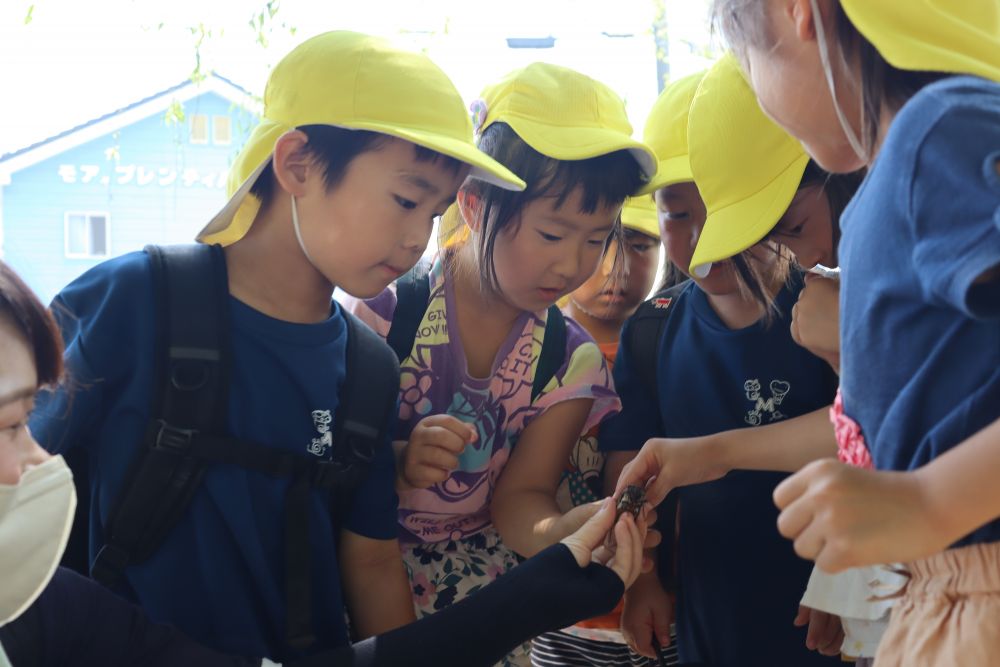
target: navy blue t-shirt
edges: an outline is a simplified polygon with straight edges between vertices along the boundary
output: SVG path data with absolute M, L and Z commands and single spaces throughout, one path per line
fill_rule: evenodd
M 249 656 L 280 656 L 284 640 L 286 608 L 284 585 L 284 507 L 288 481 L 229 465 L 211 465 L 184 515 L 152 559 L 125 570 L 135 600 L 156 621 L 171 623 L 199 642 L 226 653 Z M 88 448 L 91 481 L 90 556 L 103 544 L 103 529 L 138 452 L 150 410 L 154 372 L 154 336 L 158 307 L 154 299 L 150 261 L 146 253 L 134 253 L 100 264 L 63 290 L 52 305 L 63 331 L 70 383 L 53 394 L 41 394 L 30 427 L 39 442 L 51 451 L 61 453 L 80 446 Z M 230 298 L 232 364 L 228 422 L 230 435 L 309 457 L 330 457 L 328 432 L 338 406 L 338 395 L 344 376 L 347 328 L 335 303 L 328 320 L 315 324 L 295 324 L 274 319 Z M 314 490 L 310 508 L 311 576 L 318 649 L 347 644 L 335 535 L 327 494 Z M 390 448 L 384 446 L 357 494 L 345 525 L 348 530 L 373 539 L 395 539 L 397 501 L 394 489 L 394 463 Z
M 696 437 L 736 428 L 764 425 L 807 413 L 832 403 L 838 380 L 828 364 L 793 342 L 789 328 L 790 313 L 802 285 L 798 277 L 776 297 L 781 315 L 767 327 L 762 321 L 740 330 L 728 329 L 711 307 L 704 292 L 692 283 L 675 299 L 656 354 L 659 406 L 634 369 L 653 360 L 636 358 L 629 348 L 631 320 L 625 324 L 614 371 L 615 386 L 623 402 L 622 412 L 605 423 L 598 440 L 602 449 L 614 451 L 638 450 L 651 437 Z M 680 661 L 717 665 L 832 665 L 838 661 L 806 650 L 804 630 L 792 626 L 813 565 L 795 555 L 792 543 L 779 535 L 776 526 L 778 513 L 771 495 L 785 474 L 754 471 L 733 471 L 720 480 L 679 489 L 679 537 L 677 543 L 678 604 L 677 623 Z M 671 548 L 671 536 L 664 535 L 661 557 Z
M 843 268 L 841 293 L 842 396 L 845 413 L 859 423 L 877 469 L 910 470 L 921 467 L 1000 418 L 1000 279 L 988 285 L 973 284 L 985 271 L 1000 264 L 1000 92 L 1000 84 L 973 77 L 952 77 L 925 87 L 902 108 L 892 124 L 874 166 L 843 217 L 839 254 Z M 1000 521 L 994 521 L 966 537 L 960 544 L 1000 540 Z

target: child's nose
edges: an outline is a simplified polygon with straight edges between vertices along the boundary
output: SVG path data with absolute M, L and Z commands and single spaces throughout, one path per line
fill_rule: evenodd
M 615 265 L 619 255 L 618 243 L 616 241 L 612 241 L 604 255 L 600 268 L 602 277 L 610 277 L 614 272 Z M 628 258 L 622 257 L 623 261 Z
M 568 280 L 574 279 L 577 275 L 580 269 L 582 263 L 579 251 L 573 250 L 568 250 L 562 253 L 555 267 L 555 272 L 560 276 Z

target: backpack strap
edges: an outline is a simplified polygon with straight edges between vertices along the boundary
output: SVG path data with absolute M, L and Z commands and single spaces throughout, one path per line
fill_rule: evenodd
M 631 319 L 629 329 L 629 347 L 632 359 L 636 361 L 634 369 L 647 393 L 652 397 L 657 409 L 659 419 L 660 394 L 657 380 L 658 366 L 658 350 L 673 308 L 674 301 L 692 282 L 687 280 L 679 284 L 661 291 L 641 304 Z M 672 549 L 673 537 L 676 527 L 676 515 L 678 507 L 678 494 L 676 490 L 670 492 L 658 508 L 657 526 L 669 547 L 660 551 L 658 574 L 665 591 L 677 591 L 677 580 Z M 661 433 L 666 431 L 661 421 Z
M 397 281 L 397 303 L 386 341 L 401 364 L 411 354 L 419 327 L 430 301 L 430 263 L 422 260 Z M 553 305 L 548 310 L 543 341 L 532 387 L 531 400 L 535 401 L 565 361 L 566 333 L 565 318 L 557 306 Z
M 104 544 L 91 567 L 94 578 L 112 587 L 121 582 L 125 567 L 146 560 L 158 549 L 188 506 L 209 464 L 223 463 L 291 480 L 285 499 L 285 542 L 286 646 L 301 652 L 316 642 L 312 620 L 311 555 L 308 524 L 310 492 L 315 488 L 329 492 L 336 526 L 344 525 L 353 495 L 365 477 L 379 447 L 388 446 L 386 431 L 396 410 L 399 378 L 396 358 L 377 335 L 341 308 L 348 332 L 345 377 L 335 421 L 331 459 L 325 460 L 226 436 L 229 376 L 228 284 L 220 246 L 147 247 L 152 263 L 156 298 L 162 310 L 156 344 L 161 356 L 155 385 L 158 389 L 142 450 L 115 505 Z
M 218 432 L 225 421 L 228 396 L 228 290 L 225 263 L 219 246 L 185 245 L 166 247 L 148 246 L 158 313 L 156 344 L 157 355 L 152 417 L 146 429 L 143 448 L 114 507 L 105 534 L 107 539 L 91 566 L 91 575 L 105 585 L 115 586 L 127 565 L 145 560 L 151 556 L 185 511 L 204 473 L 204 463 L 187 455 L 196 432 Z
M 385 341 L 395 353 L 400 364 L 411 354 L 419 327 L 430 301 L 430 263 L 422 259 L 397 281 L 396 288 L 397 301 L 389 331 Z
M 658 347 L 670 315 L 673 311 L 671 307 L 674 301 L 690 283 L 690 279 L 659 292 L 641 304 L 631 319 L 630 327 L 629 346 L 632 358 L 639 361 L 634 367 L 649 395 L 654 398 L 654 403 L 659 407 L 659 393 L 657 379 L 657 357 Z
M 563 364 L 566 356 L 566 349 L 567 335 L 565 318 L 559 308 L 553 304 L 548 310 L 543 340 L 532 386 L 531 399 L 533 403 L 538 398 Z
M 334 423 L 332 460 L 321 465 L 328 467 L 325 483 L 318 484 L 315 477 L 308 474 L 295 476 L 286 501 L 285 587 L 288 603 L 286 629 L 289 645 L 297 650 L 308 648 L 316 641 L 312 619 L 311 553 L 309 549 L 308 502 L 311 488 L 318 486 L 331 490 L 332 514 L 339 529 L 345 526 L 353 505 L 353 496 L 366 477 L 379 448 L 388 446 L 388 428 L 396 413 L 399 388 L 399 366 L 395 354 L 377 334 L 354 316 L 341 308 L 348 332 L 344 383 L 339 393 L 340 401 Z

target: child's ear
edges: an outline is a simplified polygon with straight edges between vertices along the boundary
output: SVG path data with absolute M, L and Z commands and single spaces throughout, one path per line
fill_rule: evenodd
M 293 196 L 300 197 L 306 193 L 308 177 L 315 166 L 314 160 L 307 150 L 308 138 L 301 130 L 291 130 L 280 136 L 276 142 L 272 158 L 272 166 L 275 178 L 281 188 Z
M 815 21 L 824 19 L 813 11 L 814 6 L 811 0 L 793 0 L 785 6 L 786 16 L 791 20 L 794 33 L 799 40 L 803 42 L 811 42 L 816 40 L 816 30 Z M 831 34 L 833 29 L 827 28 L 827 34 Z
M 481 223 L 481 199 L 476 195 L 464 189 L 460 189 L 456 197 L 456 201 L 462 218 L 467 226 L 473 231 L 478 231 Z

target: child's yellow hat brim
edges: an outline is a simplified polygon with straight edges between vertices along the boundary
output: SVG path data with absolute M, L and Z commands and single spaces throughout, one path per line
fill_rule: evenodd
M 263 117 L 241 150 L 230 171 L 227 204 L 198 235 L 199 241 L 227 245 L 245 236 L 259 210 L 260 202 L 249 191 L 270 161 L 276 141 L 284 133 L 300 126 L 321 124 L 349 129 L 372 131 L 403 139 L 471 165 L 471 175 L 507 189 L 524 190 L 524 181 L 475 147 L 471 121 L 460 95 L 443 71 L 424 55 L 399 49 L 383 39 L 346 31 L 334 31 L 311 38 L 286 55 L 271 73 L 265 91 Z
M 699 86 L 691 107 L 688 129 L 688 140 L 693 178 L 706 205 L 707 218 L 691 260 L 690 269 L 729 258 L 749 248 L 764 238 L 774 227 L 788 208 L 798 189 L 809 158 L 800 143 L 765 115 L 735 58 L 728 54 L 707 72 Z
M 621 221 L 624 228 L 634 230 L 655 238 L 659 239 L 659 226 L 657 209 L 651 196 L 647 195 L 630 197 L 623 207 L 621 214 Z
M 1000 82 L 1000 4 L 995 0 L 840 0 L 841 5 L 852 23 L 892 66 L 902 70 L 944 72 L 974 75 Z
M 652 193 L 663 187 L 677 183 L 693 180 L 689 159 L 687 133 L 690 108 L 698 86 L 706 72 L 699 72 L 670 83 L 661 93 L 649 112 L 644 130 L 644 141 L 658 156 L 657 172 L 650 181 L 639 193 L 643 194 Z

